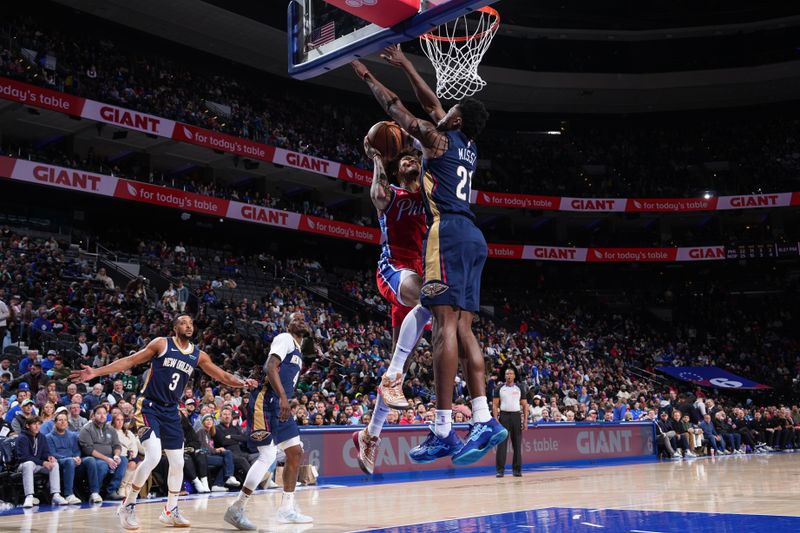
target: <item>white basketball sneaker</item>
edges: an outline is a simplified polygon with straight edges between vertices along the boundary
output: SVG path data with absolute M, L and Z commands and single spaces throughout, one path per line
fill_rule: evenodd
M 283 524 L 292 523 L 299 524 L 312 523 L 314 518 L 303 514 L 295 507 L 285 508 L 281 507 L 277 513 L 277 521 Z
M 163 524 L 175 527 L 190 527 L 191 525 L 190 521 L 181 515 L 177 506 L 168 511 L 164 506 L 158 520 Z
M 140 526 L 135 514 L 135 504 L 130 504 L 126 505 L 122 503 L 117 510 L 117 514 L 122 528 L 126 530 L 138 530 Z

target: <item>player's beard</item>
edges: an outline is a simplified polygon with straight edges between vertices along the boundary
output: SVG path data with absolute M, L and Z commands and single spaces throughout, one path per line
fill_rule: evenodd
M 187 334 L 183 333 L 176 332 L 176 336 L 177 336 L 179 340 L 184 341 L 191 341 L 192 336 Z

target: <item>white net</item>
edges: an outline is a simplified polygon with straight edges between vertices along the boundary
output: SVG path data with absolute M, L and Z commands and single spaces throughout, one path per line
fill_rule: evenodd
M 421 47 L 434 66 L 437 76 L 436 93 L 439 98 L 458 100 L 474 94 L 482 89 L 486 84 L 478 72 L 479 65 L 499 26 L 499 15 L 493 8 L 484 7 L 479 10 L 452 20 L 442 25 L 436 31 L 419 36 Z

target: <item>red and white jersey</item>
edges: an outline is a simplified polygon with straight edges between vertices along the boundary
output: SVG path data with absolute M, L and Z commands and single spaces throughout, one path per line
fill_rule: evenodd
M 422 269 L 422 244 L 427 228 L 421 191 L 411 192 L 391 184 L 392 197 L 389 204 L 379 219 L 382 249 L 380 261 L 388 261 L 396 268 L 405 268 L 413 270 L 421 275 Z

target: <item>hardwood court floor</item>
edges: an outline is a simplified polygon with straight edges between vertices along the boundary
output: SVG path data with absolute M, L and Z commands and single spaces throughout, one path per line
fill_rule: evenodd
M 340 532 L 399 526 L 455 518 L 472 517 L 512 511 L 556 507 L 563 508 L 608 509 L 800 516 L 800 454 L 772 454 L 584 468 L 556 468 L 525 472 L 523 478 L 485 476 L 348 487 L 309 489 L 298 492 L 296 499 L 303 512 L 316 518 L 313 526 L 278 525 L 274 519 L 274 512 L 280 501 L 280 490 L 256 494 L 248 506 L 249 517 L 264 531 L 291 532 L 299 531 Z M 121 531 L 114 515 L 116 507 L 108 505 L 91 508 L 63 508 L 48 512 L 43 508 L 34 512 L 0 515 L 0 531 L 63 533 L 100 533 Z M 182 501 L 181 509 L 193 524 L 191 531 L 234 531 L 221 518 L 234 493 L 225 497 L 196 497 Z M 167 530 L 157 520 L 162 503 L 144 503 L 137 508 L 142 532 Z M 543 530 L 529 526 L 529 531 Z

